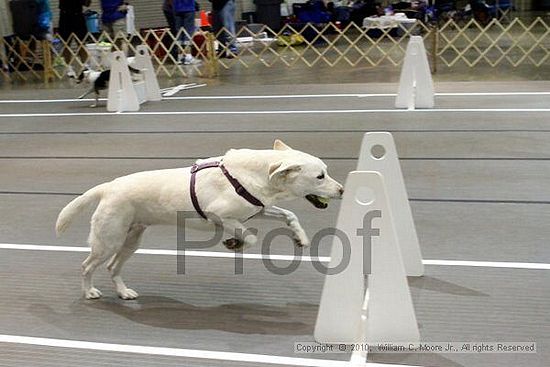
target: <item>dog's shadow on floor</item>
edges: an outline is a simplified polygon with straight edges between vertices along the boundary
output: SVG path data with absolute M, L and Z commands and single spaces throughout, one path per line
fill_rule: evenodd
M 244 303 L 223 304 L 215 306 L 197 306 L 166 297 L 140 296 L 136 301 L 125 301 L 114 298 L 105 298 L 95 301 L 81 301 L 85 307 L 112 312 L 133 322 L 154 327 L 172 329 L 202 330 L 211 329 L 244 334 L 297 335 L 312 334 L 318 307 L 317 305 L 302 303 L 288 303 L 282 306 Z
M 434 277 L 425 275 L 421 277 L 408 277 L 408 282 L 410 287 L 417 288 L 421 290 L 427 290 L 439 293 L 443 293 L 447 294 L 460 296 L 483 297 L 489 297 L 489 295 L 471 288 L 466 287 L 453 283 Z
M 67 107 L 68 110 L 80 111 L 84 109 L 85 109 L 85 112 L 106 112 L 107 102 L 102 100 L 100 100 L 97 106 L 93 106 L 94 102 L 89 100 L 82 100 L 84 101 L 79 101 L 74 104 Z M 93 94 L 92 96 L 84 97 L 87 99 L 92 99 L 93 101 Z

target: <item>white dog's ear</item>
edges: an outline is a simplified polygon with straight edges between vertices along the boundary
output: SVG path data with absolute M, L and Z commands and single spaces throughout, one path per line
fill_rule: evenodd
M 292 148 L 285 144 L 285 143 L 278 139 L 277 138 L 274 142 L 273 147 L 274 150 L 291 150 Z
M 271 164 L 269 168 L 269 179 L 270 181 L 276 178 L 289 178 L 294 177 L 301 169 L 301 165 L 293 163 L 277 162 L 278 163 Z

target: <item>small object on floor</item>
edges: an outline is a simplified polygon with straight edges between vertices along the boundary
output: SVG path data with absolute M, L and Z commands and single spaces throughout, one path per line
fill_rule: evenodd
M 181 84 L 177 86 L 161 89 L 162 96 L 165 97 L 170 97 L 183 90 L 192 89 L 202 87 L 208 85 L 204 83 L 202 84 L 193 83 L 189 83 L 191 84 Z

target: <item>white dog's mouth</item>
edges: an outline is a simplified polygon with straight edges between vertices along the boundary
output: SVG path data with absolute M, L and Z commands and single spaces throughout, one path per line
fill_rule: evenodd
M 329 206 L 328 205 L 329 198 L 327 198 L 312 194 L 308 194 L 305 198 L 310 202 L 317 208 L 321 209 L 325 209 Z

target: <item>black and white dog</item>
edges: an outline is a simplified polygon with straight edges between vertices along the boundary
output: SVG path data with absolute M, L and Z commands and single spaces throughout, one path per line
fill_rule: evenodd
M 97 107 L 100 91 L 108 88 L 108 84 L 110 79 L 110 70 L 99 71 L 95 71 L 87 68 L 85 68 L 79 75 L 76 79 L 77 84 L 84 82 L 92 85 L 85 93 L 78 97 L 78 99 L 83 99 L 88 95 L 93 92 L 95 93 L 95 103 L 90 107 Z M 141 74 L 141 71 L 133 67 L 129 66 L 129 69 L 132 75 L 133 76 Z

